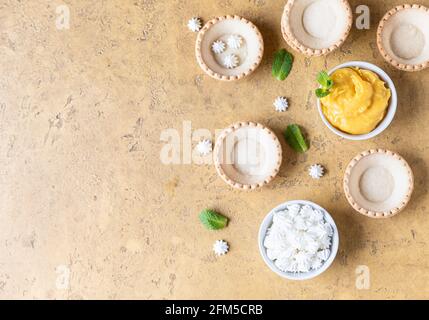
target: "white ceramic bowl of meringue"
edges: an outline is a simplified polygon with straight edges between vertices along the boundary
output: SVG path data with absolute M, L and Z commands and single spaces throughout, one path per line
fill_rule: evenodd
M 291 280 L 308 280 L 317 277 L 328 269 L 334 261 L 338 251 L 339 243 L 339 233 L 336 225 L 330 214 L 324 209 L 318 205 L 310 201 L 302 200 L 295 200 L 293 201 L 289 201 L 282 204 L 270 211 L 261 224 L 259 231 L 258 241 L 260 253 L 264 261 L 270 269 L 281 277 Z M 317 211 L 323 213 L 324 222 L 331 226 L 332 234 L 330 237 L 329 256 L 323 262 L 319 268 L 310 270 L 306 272 L 289 272 L 283 271 L 278 267 L 276 266 L 275 261 L 269 258 L 269 254 L 267 253 L 267 249 L 264 243 L 270 229 L 273 225 L 273 219 L 275 214 L 285 210 L 294 205 L 298 205 L 302 208 L 308 206 Z

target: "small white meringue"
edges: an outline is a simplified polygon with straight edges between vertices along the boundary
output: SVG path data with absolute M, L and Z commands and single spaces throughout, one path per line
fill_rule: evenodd
M 322 268 L 323 262 L 320 258 L 317 257 L 313 259 L 311 265 L 312 269 L 316 270 L 320 268 L 321 266 Z
M 310 256 L 307 252 L 301 251 L 303 252 L 299 252 L 296 256 L 296 260 L 298 264 L 298 271 L 301 272 L 309 272 L 307 271 L 311 269 L 311 254 Z
M 325 231 L 328 236 L 332 236 L 334 232 L 332 227 L 329 223 L 325 223 L 324 222 L 323 227 Z
M 325 236 L 320 239 L 321 243 L 321 248 L 326 249 L 330 248 L 331 246 L 331 237 L 330 237 L 327 235 Z
M 239 60 L 237 56 L 233 54 L 231 54 L 226 56 L 225 55 L 224 62 L 224 66 L 229 69 L 232 69 L 237 67 L 239 63 Z
M 227 42 L 228 46 L 233 49 L 237 49 L 241 48 L 243 41 L 242 37 L 238 35 L 232 35 L 228 37 Z
M 213 42 L 211 47 L 213 52 L 216 54 L 220 54 L 224 52 L 226 48 L 226 47 L 225 43 L 221 40 L 216 40 L 218 41 Z
M 315 237 L 319 239 L 320 239 L 326 236 L 327 234 L 325 230 L 322 225 L 318 224 L 309 228 L 309 232 Z
M 229 246 L 227 242 L 222 240 L 217 240 L 214 244 L 213 246 L 213 250 L 217 256 L 221 256 L 227 254 L 229 250 Z
M 196 17 L 194 17 L 189 20 L 187 25 L 189 29 L 193 32 L 199 32 L 202 26 L 202 22 L 200 18 Z
M 306 219 L 310 219 L 314 215 L 314 211 L 312 207 L 308 205 L 304 205 L 301 209 L 300 213 L 302 217 Z
M 272 260 L 276 259 L 279 255 L 280 254 L 278 250 L 271 249 L 267 249 L 267 255 L 270 260 Z
M 325 170 L 323 166 L 319 164 L 313 164 L 309 169 L 309 175 L 314 179 L 319 179 L 324 176 L 325 172 Z
M 210 140 L 206 139 L 204 139 L 199 142 L 196 147 L 197 150 L 200 155 L 205 156 L 211 153 L 212 151 L 212 143 Z
M 300 212 L 301 206 L 297 204 L 292 205 L 288 206 L 288 208 L 287 208 L 289 213 L 293 216 L 297 215 Z
M 291 270 L 290 264 L 290 260 L 286 258 L 278 259 L 277 257 L 274 259 L 269 258 L 274 261 L 275 266 L 280 270 L 284 272 L 289 272 L 290 268 Z
M 287 98 L 279 96 L 279 97 L 276 98 L 273 104 L 275 108 L 276 111 L 281 112 L 285 112 L 288 108 L 289 106 Z
M 287 215 L 282 214 L 277 212 L 277 213 L 274 214 L 273 218 L 273 222 L 281 227 L 289 228 L 293 226 L 293 219 L 292 219 Z
M 309 253 L 313 255 L 317 252 L 319 248 L 319 244 L 314 240 L 312 240 L 307 242 L 305 247 L 304 249 Z
M 297 216 L 295 219 L 294 224 L 295 228 L 300 231 L 305 231 L 307 230 L 307 226 L 305 222 L 305 218 L 301 216 Z
M 311 221 L 315 223 L 320 222 L 322 222 L 324 220 L 324 216 L 323 212 L 317 209 L 313 211 L 313 214 L 311 218 Z
M 323 261 L 329 260 L 328 259 L 331 253 L 329 249 L 325 249 L 325 250 L 320 251 L 317 253 L 317 257 Z

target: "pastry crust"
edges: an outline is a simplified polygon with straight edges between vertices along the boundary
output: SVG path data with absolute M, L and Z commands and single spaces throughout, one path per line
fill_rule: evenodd
M 397 6 L 389 11 L 385 15 L 381 20 L 378 27 L 377 34 L 377 44 L 380 52 L 384 59 L 389 63 L 396 68 L 400 70 L 411 72 L 420 71 L 429 67 L 429 55 L 427 60 L 421 63 L 415 64 L 401 62 L 395 57 L 388 53 L 388 50 L 383 42 L 383 33 L 385 29 L 392 17 L 399 13 L 412 9 L 419 10 L 427 14 L 429 20 L 429 8 L 417 4 L 411 5 L 406 4 L 404 5 Z M 426 46 L 429 46 L 429 39 L 426 33 Z
M 293 8 L 296 4 L 304 0 L 288 0 L 283 13 L 281 23 L 281 27 L 283 36 L 288 45 L 295 50 L 300 52 L 309 57 L 316 56 L 321 56 L 326 55 L 333 51 L 337 49 L 344 43 L 350 32 L 352 26 L 353 20 L 353 16 L 351 8 L 349 2 L 346 0 L 338 0 L 338 4 L 339 4 L 343 7 L 341 8 L 344 12 L 345 23 L 339 37 L 334 41 L 325 47 L 317 48 L 313 46 L 304 43 L 294 34 L 290 19 Z
M 214 161 L 217 172 L 224 182 L 236 189 L 245 190 L 253 190 L 265 186 L 271 182 L 279 172 L 282 161 L 282 149 L 278 138 L 270 129 L 258 123 L 250 122 L 238 122 L 223 130 L 219 137 L 217 139 L 214 151 Z M 266 140 L 269 140 L 271 152 L 265 157 L 265 162 L 267 158 L 272 162 L 268 164 L 268 169 L 263 174 L 263 178 L 258 181 L 251 181 L 254 179 L 249 179 L 248 182 L 244 181 L 248 179 L 245 175 L 238 173 L 235 169 L 227 171 L 227 165 L 224 164 L 224 155 L 225 141 L 227 137 L 242 129 L 255 130 L 253 129 L 261 130 Z M 263 147 L 267 147 L 266 143 Z
M 254 72 L 261 63 L 264 51 L 264 44 L 262 36 L 257 27 L 251 22 L 242 17 L 228 15 L 215 18 L 209 21 L 201 30 L 198 35 L 196 43 L 196 54 L 197 62 L 206 74 L 215 79 L 223 81 L 234 81 L 242 79 Z M 210 34 L 211 30 L 216 26 L 227 21 L 232 22 L 237 22 L 242 24 L 243 30 L 245 30 L 247 37 L 245 35 L 244 37 L 247 42 L 251 42 L 251 48 L 249 48 L 252 52 L 248 53 L 246 59 L 252 59 L 252 61 L 245 62 L 243 67 L 228 70 L 216 64 L 213 59 L 210 58 L 211 50 L 209 43 L 209 41 L 206 41 L 206 36 Z M 233 34 L 234 30 L 228 31 Z M 239 35 L 243 37 L 243 33 Z
M 414 189 L 414 177 L 411 169 L 407 162 L 398 154 L 388 150 L 380 149 L 374 149 L 363 152 L 358 155 L 351 161 L 346 170 L 343 182 L 344 191 L 347 199 L 351 206 L 358 212 L 371 218 L 389 218 L 403 211 L 406 206 L 409 202 Z M 407 177 L 407 184 L 399 205 L 396 205 L 388 210 L 370 210 L 357 203 L 356 199 L 352 196 L 351 185 L 352 172 L 360 161 L 364 158 L 376 154 L 385 155 L 392 158 L 395 161 L 405 170 Z

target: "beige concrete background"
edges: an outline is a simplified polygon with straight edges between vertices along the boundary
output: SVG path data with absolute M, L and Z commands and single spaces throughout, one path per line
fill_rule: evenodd
M 306 59 L 296 52 L 292 75 L 284 82 L 275 81 L 270 74 L 273 51 L 286 46 L 280 35 L 280 18 L 285 1 L 263 0 L 106 0 L 92 1 L 0 0 L 0 298 L 121 298 L 264 299 L 429 298 L 428 198 L 429 70 L 412 74 L 394 70 L 383 61 L 376 47 L 376 27 L 384 12 L 404 1 L 354 0 L 351 5 L 366 4 L 371 7 L 372 23 L 370 31 L 353 30 L 343 48 L 325 58 Z M 183 121 L 192 121 L 193 128 L 221 129 L 238 120 L 258 121 L 273 128 L 279 136 L 289 123 L 296 122 L 305 128 L 311 141 L 311 151 L 298 156 L 283 143 L 285 158 L 279 177 L 269 186 L 252 193 L 233 191 L 218 178 L 213 167 L 206 165 L 162 165 L 159 155 L 164 143 L 160 142 L 161 131 L 170 127 L 181 130 Z M 324 126 L 317 113 L 314 92 L 316 72 L 355 59 L 377 63 L 393 77 L 399 92 L 399 110 L 391 127 L 379 137 L 366 142 L 349 142 L 336 137 Z M 293 199 L 307 199 L 317 202 L 331 212 L 339 227 L 341 240 L 339 254 L 332 267 L 317 279 L 299 283 L 283 280 L 270 271 L 259 256 L 256 233 L 266 213 L 280 203 Z M 416 189 L 407 211 L 389 220 L 372 220 L 354 213 L 347 203 L 342 191 L 342 177 L 346 165 L 358 152 L 378 146 L 400 152 L 409 162 L 416 175 Z M 195 14 L 206 20 L 223 14 L 238 14 L 251 20 L 260 28 L 266 43 L 266 52 L 262 65 L 251 78 L 239 83 L 221 83 L 206 77 L 193 58 L 196 35 L 187 30 L 185 22 Z M 230 227 L 218 232 L 205 231 L 197 219 L 198 212 L 207 207 L 214 208 L 231 218 Z M 371 285 L 369 290 L 357 290 L 355 270 L 359 264 L 370 267 Z M 69 30 L 56 30 L 57 5 L 69 5 L 72 20 Z M 312 181 L 306 173 L 307 167 L 316 162 L 327 166 L 328 174 L 320 181 Z M 210 249 L 217 238 L 230 242 L 231 250 L 226 257 L 216 258 Z M 272 102 L 277 95 L 289 96 L 291 106 L 288 112 L 281 114 L 274 112 Z M 429 1 L 414 1 L 429 6 Z

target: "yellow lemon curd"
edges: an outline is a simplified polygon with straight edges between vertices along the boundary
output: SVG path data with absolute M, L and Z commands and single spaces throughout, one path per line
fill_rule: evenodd
M 332 125 L 344 132 L 357 135 L 369 133 L 375 129 L 385 116 L 391 94 L 391 90 L 385 87 L 385 83 L 374 72 L 357 68 L 344 68 L 335 71 L 331 76 L 334 84 L 329 95 L 321 99 L 321 104 L 322 110 L 325 116 Z

